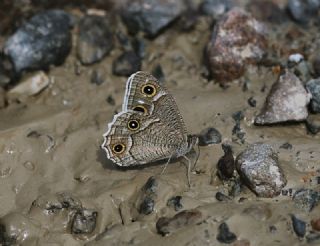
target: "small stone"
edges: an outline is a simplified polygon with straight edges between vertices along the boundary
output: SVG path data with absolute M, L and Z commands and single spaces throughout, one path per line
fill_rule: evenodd
M 140 57 L 137 56 L 135 52 L 131 51 L 126 51 L 117 58 L 114 61 L 112 65 L 112 71 L 114 75 L 123 76 L 128 76 L 140 70 L 141 68 L 141 61 Z
M 131 34 L 135 34 L 140 31 L 143 31 L 147 36 L 152 38 L 156 36 L 163 30 L 171 23 L 181 15 L 184 10 L 184 5 L 182 1 L 166 0 L 133 0 L 128 2 L 128 4 L 124 5 L 121 12 L 121 16 L 128 30 Z
M 217 239 L 219 242 L 229 244 L 237 240 L 237 236 L 232 232 L 229 229 L 228 225 L 225 222 L 219 225 Z
M 105 82 L 103 74 L 99 71 L 97 70 L 93 70 L 92 74 L 91 75 L 91 83 L 98 85 L 100 85 L 104 82 Z
M 180 196 L 175 196 L 171 198 L 167 201 L 167 206 L 172 207 L 173 207 L 175 211 L 179 211 L 180 210 L 183 208 L 183 204 L 182 206 L 181 201 L 182 197 Z
M 222 148 L 224 152 L 224 156 L 221 157 L 218 162 L 217 167 L 217 175 L 218 175 L 220 179 L 225 180 L 232 178 L 234 173 L 235 167 L 235 161 L 233 156 L 233 152 L 231 146 L 223 143 Z
M 291 54 L 288 59 L 289 62 L 295 63 L 297 64 L 304 60 L 304 59 L 303 55 L 302 55 L 298 53 L 294 54 Z
M 320 115 L 314 115 L 310 114 L 307 118 L 305 123 L 306 125 L 306 127 L 309 133 L 314 134 L 316 134 L 320 132 Z
M 40 71 L 33 74 L 32 74 L 26 78 L 8 92 L 8 98 L 13 99 L 23 97 L 29 97 L 37 94 L 43 90 L 50 84 L 50 80 L 46 74 L 44 72 Z
M 251 96 L 248 100 L 248 104 L 252 107 L 256 107 L 256 103 L 257 103 L 255 99 L 252 97 Z
M 265 27 L 248 13 L 238 8 L 234 8 L 222 16 L 222 17 L 214 27 L 210 41 L 207 46 L 205 55 L 207 59 L 207 64 L 213 78 L 218 82 L 222 84 L 226 82 L 239 78 L 244 74 L 247 65 L 251 64 L 255 64 L 262 60 L 266 54 L 267 46 L 267 40 L 265 35 L 266 31 Z
M 151 193 L 155 193 L 157 191 L 158 187 L 158 183 L 155 177 L 154 178 L 153 176 L 149 178 L 143 188 L 144 191 L 149 194 Z
M 313 230 L 318 231 L 320 231 L 320 217 L 316 219 L 312 219 L 310 224 L 311 224 Z
M 286 179 L 278 163 L 278 155 L 274 151 L 270 145 L 262 143 L 256 143 L 251 145 L 244 151 L 237 156 L 236 161 L 236 167 L 238 172 L 240 176 L 248 187 L 255 192 L 258 196 L 263 197 L 272 197 L 276 196 L 280 194 L 281 190 L 287 183 Z
M 34 70 L 39 69 L 47 69 L 51 64 L 56 65 L 62 64 L 69 53 L 71 49 L 71 35 L 70 31 L 71 23 L 71 18 L 67 13 L 61 10 L 49 10 L 40 13 L 34 16 L 28 21 L 23 24 L 6 42 L 4 48 L 5 54 L 9 56 L 13 62 L 15 73 L 19 74 L 24 70 L 30 69 Z
M 115 99 L 111 96 L 113 95 L 109 95 L 106 100 L 109 105 L 114 106 L 115 106 Z
M 306 232 L 306 223 L 303 221 L 299 219 L 294 215 L 291 215 L 292 224 L 294 232 L 295 232 L 298 237 L 304 237 L 304 236 Z
M 234 197 L 239 196 L 242 190 L 242 184 L 241 179 L 237 177 L 238 178 L 230 179 L 229 182 L 228 195 L 232 197 Z
M 155 202 L 151 197 L 148 196 L 146 197 L 145 198 L 140 205 L 139 209 L 139 213 L 142 214 L 147 215 L 151 214 L 154 210 Z
M 206 146 L 212 144 L 217 144 L 221 142 L 222 137 L 219 131 L 212 127 L 210 127 L 201 131 L 200 135 L 199 136 L 199 145 L 202 146 Z
M 113 36 L 109 26 L 110 25 L 107 19 L 103 16 L 87 15 L 82 18 L 79 23 L 79 37 L 77 41 L 77 55 L 83 65 L 89 65 L 97 62 L 103 59 L 107 55 L 109 54 L 113 47 Z
M 231 198 L 224 194 L 220 192 L 217 192 L 215 196 L 216 199 L 221 202 L 223 201 L 224 202 L 230 201 L 231 199 Z
M 23 163 L 23 165 L 26 169 L 30 171 L 34 171 L 35 170 L 35 166 L 34 163 L 31 162 L 31 161 L 27 161 Z
M 287 142 L 283 144 L 278 148 L 282 149 L 291 150 L 293 148 L 292 144 L 291 144 Z
M 312 96 L 310 104 L 311 108 L 311 110 L 315 113 L 320 113 L 320 79 L 313 79 L 309 81 L 308 81 L 306 85 L 307 90 L 311 93 Z
M 74 215 L 71 227 L 71 230 L 72 234 L 89 234 L 93 232 L 96 226 L 96 222 L 98 214 L 96 211 L 86 210 L 88 209 L 83 209 L 79 211 Z
M 293 196 L 293 200 L 295 204 L 296 207 L 301 209 L 307 212 L 310 212 L 315 206 L 319 204 L 320 200 L 320 193 L 316 191 L 309 189 L 300 189 L 295 192 Z
M 232 5 L 233 5 L 232 0 L 204 0 L 200 5 L 199 9 L 202 14 L 212 17 L 215 20 L 219 19 L 222 15 L 231 9 Z
M 163 236 L 176 231 L 182 228 L 187 226 L 194 225 L 200 222 L 202 218 L 202 213 L 198 210 L 195 209 L 191 210 L 186 210 L 178 213 L 174 216 L 170 218 L 164 217 L 159 218 L 156 224 L 156 227 L 159 234 L 163 235 Z
M 265 104 L 260 113 L 255 119 L 255 124 L 261 125 L 268 124 L 278 123 L 290 121 L 302 121 L 306 119 L 308 115 L 308 111 L 307 106 L 310 100 L 310 95 L 305 89 L 303 84 L 300 79 L 288 70 L 286 70 L 284 74 L 281 75 L 276 83 L 274 83 L 267 97 Z
M 289 0 L 288 3 L 288 8 L 289 12 L 294 20 L 299 23 L 307 23 L 311 17 L 316 16 L 318 10 L 320 6 L 320 1 L 316 0 L 306 0 L 308 1 L 302 0 Z

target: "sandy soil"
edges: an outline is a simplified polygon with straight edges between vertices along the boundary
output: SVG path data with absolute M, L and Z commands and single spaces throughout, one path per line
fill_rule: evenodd
M 191 188 L 187 186 L 186 170 L 182 161 L 176 161 L 170 164 L 163 175 L 159 175 L 164 165 L 153 165 L 142 168 L 120 169 L 108 161 L 100 146 L 103 140 L 102 136 L 116 111 L 120 110 L 124 94 L 126 78 L 112 76 L 111 63 L 121 52 L 117 46 L 101 63 L 86 67 L 78 65 L 74 48 L 63 66 L 51 68 L 48 74 L 51 80 L 50 86 L 38 95 L 28 99 L 19 104 L 14 102 L 0 111 L 0 217 L 14 228 L 20 228 L 18 241 L 24 245 L 196 245 L 222 245 L 216 239 L 219 223 L 226 221 L 231 231 L 237 235 L 239 245 L 247 245 L 246 240 L 252 245 L 315 245 L 299 239 L 293 232 L 290 215 L 294 214 L 308 223 L 320 215 L 320 206 L 315 207 L 309 214 L 295 207 L 290 196 L 281 196 L 270 199 L 257 198 L 248 188 L 230 202 L 218 202 L 215 197 L 216 192 L 227 189 L 215 175 L 217 161 L 223 154 L 220 144 L 200 148 L 200 156 L 195 171 L 191 176 Z M 308 135 L 303 123 L 272 126 L 253 126 L 253 119 L 260 109 L 271 86 L 278 78 L 269 67 L 250 67 L 245 77 L 249 81 L 249 90 L 243 91 L 243 79 L 233 82 L 226 90 L 199 75 L 203 68 L 202 51 L 209 38 L 211 28 L 205 19 L 201 19 L 193 32 L 177 34 L 177 29 L 169 29 L 153 41 L 147 41 L 147 56 L 143 62 L 143 71 L 151 71 L 158 63 L 162 66 L 165 76 L 165 83 L 174 96 L 190 133 L 198 133 L 206 127 L 212 126 L 221 132 L 224 141 L 231 144 L 236 155 L 250 143 L 263 142 L 271 144 L 279 153 L 280 165 L 284 170 L 288 183 L 285 189 L 313 188 L 319 190 L 314 177 L 319 176 L 320 164 L 320 135 Z M 85 208 L 98 212 L 96 229 L 88 235 L 75 235 L 70 232 L 72 210 L 65 208 L 48 215 L 41 205 L 41 198 L 44 204 L 53 203 L 60 199 L 61 195 L 70 196 Z M 167 199 L 178 195 L 182 197 L 181 202 L 185 210 L 195 208 L 201 212 L 201 221 L 188 225 L 165 237 L 158 234 L 155 227 L 157 219 L 163 216 L 171 217 L 178 212 L 167 206 Z M 149 215 L 139 214 L 137 205 L 144 185 L 151 176 L 155 176 L 158 183 L 155 211 Z M 241 144 L 232 134 L 234 123 L 232 114 L 240 110 L 244 111 L 245 119 L 240 123 L 245 135 L 245 143 Z M 100 85 L 89 83 L 93 69 L 102 71 L 105 82 Z M 250 107 L 246 101 L 252 96 L 257 100 L 257 107 Z M 293 149 L 283 149 L 278 147 L 287 142 L 293 145 Z M 115 100 L 115 106 L 108 104 L 106 98 L 111 95 Z M 80 69 L 80 75 L 75 74 L 75 69 Z M 269 230 L 271 226 L 276 227 L 276 231 Z M 76 40 L 76 31 L 74 31 L 74 44 Z M 266 91 L 260 91 L 265 85 Z

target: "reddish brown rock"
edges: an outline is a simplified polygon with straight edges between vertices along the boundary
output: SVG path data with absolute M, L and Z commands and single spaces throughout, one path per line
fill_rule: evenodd
M 211 39 L 206 49 L 207 64 L 212 75 L 215 80 L 222 83 L 241 77 L 245 71 L 246 65 L 251 64 L 255 64 L 261 60 L 266 54 L 267 50 L 266 28 L 249 14 L 242 10 L 237 8 L 235 8 L 225 14 L 215 26 L 212 35 Z
M 311 225 L 313 230 L 320 231 L 320 216 L 319 218 L 311 220 Z

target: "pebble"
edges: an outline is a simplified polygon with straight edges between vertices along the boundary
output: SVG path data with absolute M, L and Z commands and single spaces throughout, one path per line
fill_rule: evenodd
M 109 95 L 106 100 L 109 105 L 114 106 L 115 106 L 116 103 L 115 100 L 112 95 Z
M 67 13 L 61 10 L 48 10 L 35 15 L 30 20 L 26 22 L 10 37 L 8 39 L 5 44 L 4 49 L 5 54 L 9 56 L 13 62 L 15 73 L 19 74 L 24 70 L 48 69 L 50 65 L 58 65 L 62 64 L 69 53 L 71 49 L 71 35 L 70 31 L 71 23 L 71 18 Z
M 278 148 L 282 149 L 291 150 L 293 148 L 292 144 L 291 144 L 287 142 L 283 144 Z
M 10 90 L 9 90 L 7 94 L 8 98 L 12 99 L 17 98 L 34 96 L 43 90 L 50 84 L 50 79 L 44 72 L 40 71 L 34 73 L 30 75 L 26 78 L 22 80 L 19 84 Z
M 306 127 L 309 133 L 314 134 L 316 134 L 320 132 L 320 116 L 318 115 L 314 115 L 310 114 L 307 118 L 305 123 L 306 125 Z
M 248 100 L 248 104 L 252 107 L 256 107 L 257 101 L 252 97 L 251 96 Z
M 316 219 L 312 219 L 310 223 L 312 227 L 313 230 L 318 231 L 320 232 L 320 217 Z
M 316 191 L 309 189 L 300 189 L 295 192 L 292 198 L 296 207 L 303 210 L 307 212 L 310 212 L 315 206 L 319 204 L 320 200 L 320 193 Z
M 209 127 L 209 128 L 204 129 L 200 132 L 199 137 L 199 145 L 202 146 L 206 146 L 208 145 L 221 143 L 222 137 L 220 132 L 214 128 L 213 127 Z
M 320 1 L 318 0 L 289 0 L 288 3 L 288 9 L 291 16 L 296 22 L 304 24 L 308 22 L 310 18 L 316 15 L 318 10 L 320 6 Z
M 223 223 L 219 225 L 218 231 L 217 240 L 222 243 L 228 244 L 232 243 L 237 240 L 237 236 L 232 232 L 229 229 L 228 225 L 224 222 Z
M 267 46 L 266 30 L 265 26 L 252 17 L 250 14 L 239 8 L 234 8 L 223 15 L 214 27 L 210 41 L 206 48 L 205 55 L 207 60 L 208 68 L 213 78 L 218 82 L 222 84 L 229 81 L 239 78 L 244 74 L 246 66 L 250 64 L 255 64 L 262 60 L 266 54 Z
M 320 113 L 320 78 L 318 79 L 314 79 L 310 80 L 306 83 L 306 87 L 309 92 L 310 92 L 312 96 L 311 100 L 310 105 L 312 112 L 316 113 Z
M 134 34 L 140 31 L 144 32 L 147 36 L 152 38 L 156 36 L 183 13 L 184 9 L 185 9 L 183 1 L 167 0 L 132 0 L 122 8 L 121 15 L 123 21 L 127 27 L 129 33 Z
M 167 206 L 172 207 L 173 207 L 175 211 L 179 211 L 180 210 L 183 208 L 183 204 L 182 206 L 181 201 L 182 197 L 180 196 L 175 196 L 171 198 L 167 201 Z
M 274 83 L 266 99 L 265 105 L 261 110 L 260 114 L 255 118 L 255 124 L 260 125 L 278 123 L 290 121 L 302 121 L 306 119 L 308 115 L 308 110 L 307 106 L 310 100 L 310 95 L 305 89 L 303 84 L 299 78 L 291 72 L 289 70 L 285 70 L 284 74 L 281 75 L 276 83 Z
M 288 59 L 289 62 L 295 63 L 297 64 L 304 60 L 304 59 L 303 55 L 302 55 L 298 53 L 294 54 L 291 54 Z
M 109 27 L 110 25 L 107 19 L 103 16 L 87 15 L 82 18 L 79 23 L 79 36 L 77 42 L 77 55 L 82 64 L 89 65 L 101 61 L 105 56 L 109 54 L 113 47 L 113 35 Z
M 222 144 L 222 148 L 224 152 L 224 154 L 219 160 L 217 166 L 217 174 L 220 179 L 225 180 L 232 178 L 234 174 L 235 166 L 235 161 L 233 156 L 233 152 L 231 146 L 226 144 Z
M 199 7 L 200 12 L 205 15 L 212 17 L 215 20 L 219 19 L 223 14 L 230 10 L 233 5 L 233 1 L 231 0 L 203 0 Z
M 151 214 L 154 210 L 155 203 L 154 199 L 150 198 L 152 197 L 146 196 L 148 197 L 145 197 L 143 201 L 141 203 L 139 209 L 139 213 L 142 214 L 147 215 Z
M 244 143 L 245 139 L 245 133 L 241 128 L 241 120 L 245 119 L 244 118 L 244 115 L 242 111 L 239 111 L 232 114 L 232 118 L 234 119 L 235 123 L 235 125 L 232 130 L 232 135 L 237 137 L 241 142 L 242 143 Z
M 171 218 L 165 217 L 163 217 L 159 218 L 156 224 L 157 232 L 163 236 L 176 231 L 184 227 L 190 226 L 199 223 L 202 219 L 202 214 L 199 210 L 193 209 L 191 210 L 185 210 L 178 213 L 172 217 Z
M 96 222 L 98 214 L 96 211 L 93 211 L 85 209 L 80 209 L 82 210 L 77 211 L 73 218 L 73 220 L 71 226 L 71 230 L 72 234 L 89 234 L 93 232 L 96 226 Z
M 123 53 L 113 61 L 112 67 L 112 71 L 114 75 L 123 76 L 128 76 L 140 70 L 141 68 L 141 60 L 139 56 L 134 52 L 132 51 L 126 51 Z
M 144 186 L 143 186 L 140 200 L 138 203 L 140 204 L 138 209 L 140 214 L 148 215 L 152 213 L 154 210 L 155 204 L 155 200 L 158 187 L 158 182 L 155 177 L 154 178 L 153 176 L 149 178 Z
M 280 194 L 281 190 L 287 183 L 286 179 L 278 163 L 278 155 L 272 148 L 269 144 L 261 143 L 254 143 L 236 157 L 236 167 L 238 172 L 244 183 L 260 197 L 272 197 L 276 196 Z
M 215 196 L 216 199 L 221 202 L 223 201 L 224 202 L 230 201 L 231 199 L 231 198 L 224 194 L 220 192 L 217 192 Z
M 298 237 L 304 237 L 304 236 L 306 232 L 306 223 L 303 221 L 299 219 L 294 215 L 291 215 L 292 224 L 294 232 L 295 232 Z

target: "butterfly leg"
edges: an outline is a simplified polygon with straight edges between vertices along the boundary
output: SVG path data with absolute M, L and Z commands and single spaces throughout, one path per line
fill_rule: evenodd
M 185 158 L 188 162 L 187 167 L 187 175 L 189 189 L 191 186 L 190 178 L 191 166 L 191 162 L 189 158 L 184 155 L 181 157 Z
M 171 155 L 168 159 L 163 169 L 160 174 L 161 175 L 164 173 L 167 167 L 170 162 L 173 155 Z

